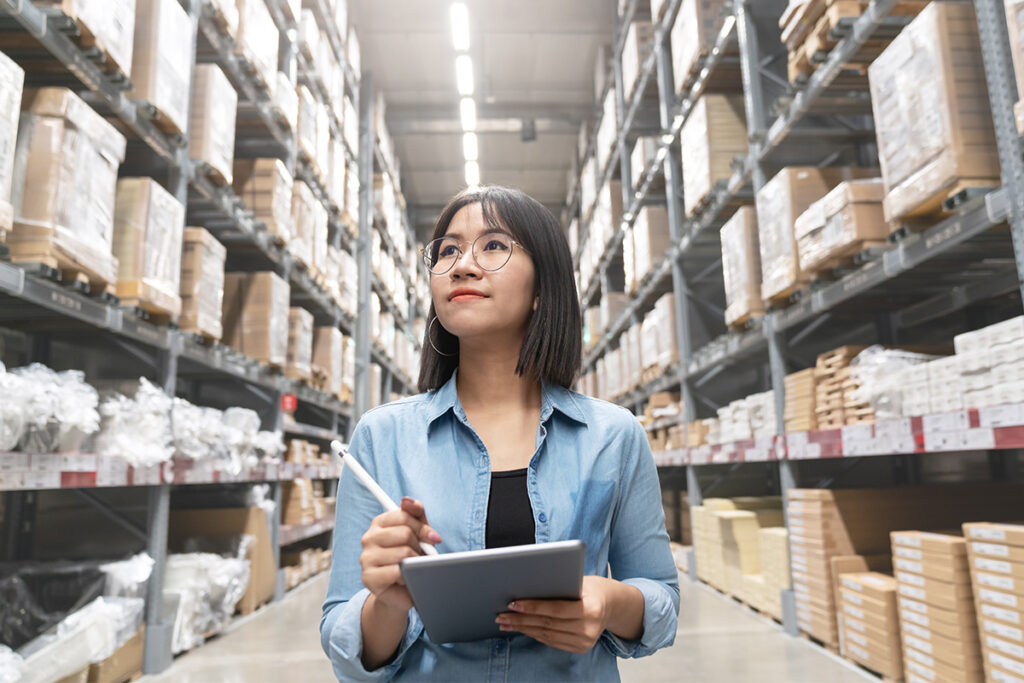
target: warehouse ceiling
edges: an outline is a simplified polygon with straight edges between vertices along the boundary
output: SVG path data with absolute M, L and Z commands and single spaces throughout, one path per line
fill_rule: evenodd
M 594 65 L 600 45 L 610 43 L 615 21 L 615 0 L 466 0 L 470 29 L 469 55 L 473 64 L 481 183 L 513 185 L 559 212 L 564 201 L 568 174 L 581 120 L 591 117 L 594 105 Z M 402 167 L 403 184 L 412 220 L 422 238 L 447 200 L 466 185 L 454 50 L 448 0 L 355 0 L 350 14 L 361 40 L 363 72 L 372 72 L 376 89 L 383 90 L 387 103 L 387 120 Z M 532 122 L 537 136 L 531 141 L 524 141 L 523 122 Z

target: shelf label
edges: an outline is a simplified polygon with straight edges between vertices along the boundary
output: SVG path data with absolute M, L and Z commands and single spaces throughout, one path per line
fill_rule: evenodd
M 293 393 L 286 393 L 281 396 L 281 409 L 286 412 L 292 412 L 296 410 L 298 401 L 297 396 Z

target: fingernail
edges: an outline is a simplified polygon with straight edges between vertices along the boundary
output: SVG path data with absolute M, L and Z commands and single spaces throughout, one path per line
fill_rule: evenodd
M 439 534 L 435 531 L 431 531 L 428 535 L 428 540 L 432 543 L 436 544 L 442 542 L 442 539 Z
M 511 602 L 508 606 L 510 610 L 518 612 L 521 611 L 521 605 L 517 602 Z
M 504 616 L 500 616 L 496 618 L 496 623 L 501 624 L 508 624 L 509 622 L 509 618 Z
M 512 629 L 512 627 L 507 625 L 500 625 L 499 630 L 504 632 L 513 630 Z

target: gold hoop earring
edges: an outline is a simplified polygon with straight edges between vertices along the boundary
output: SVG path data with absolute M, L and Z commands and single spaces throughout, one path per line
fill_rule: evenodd
M 452 357 L 458 354 L 455 353 L 445 353 L 440 350 L 434 343 L 431 337 L 431 330 L 433 327 L 434 323 L 438 321 L 437 316 L 434 316 L 428 326 L 426 337 L 427 337 L 428 342 L 435 351 L 440 355 L 446 357 Z

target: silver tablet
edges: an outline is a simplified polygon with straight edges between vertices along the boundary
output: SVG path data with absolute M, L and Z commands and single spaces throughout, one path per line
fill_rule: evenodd
M 507 605 L 515 599 L 579 599 L 581 592 L 586 544 L 577 540 L 407 558 L 400 563 L 401 572 L 428 635 L 434 643 L 469 641 L 505 635 L 494 621 L 497 614 L 508 611 Z

